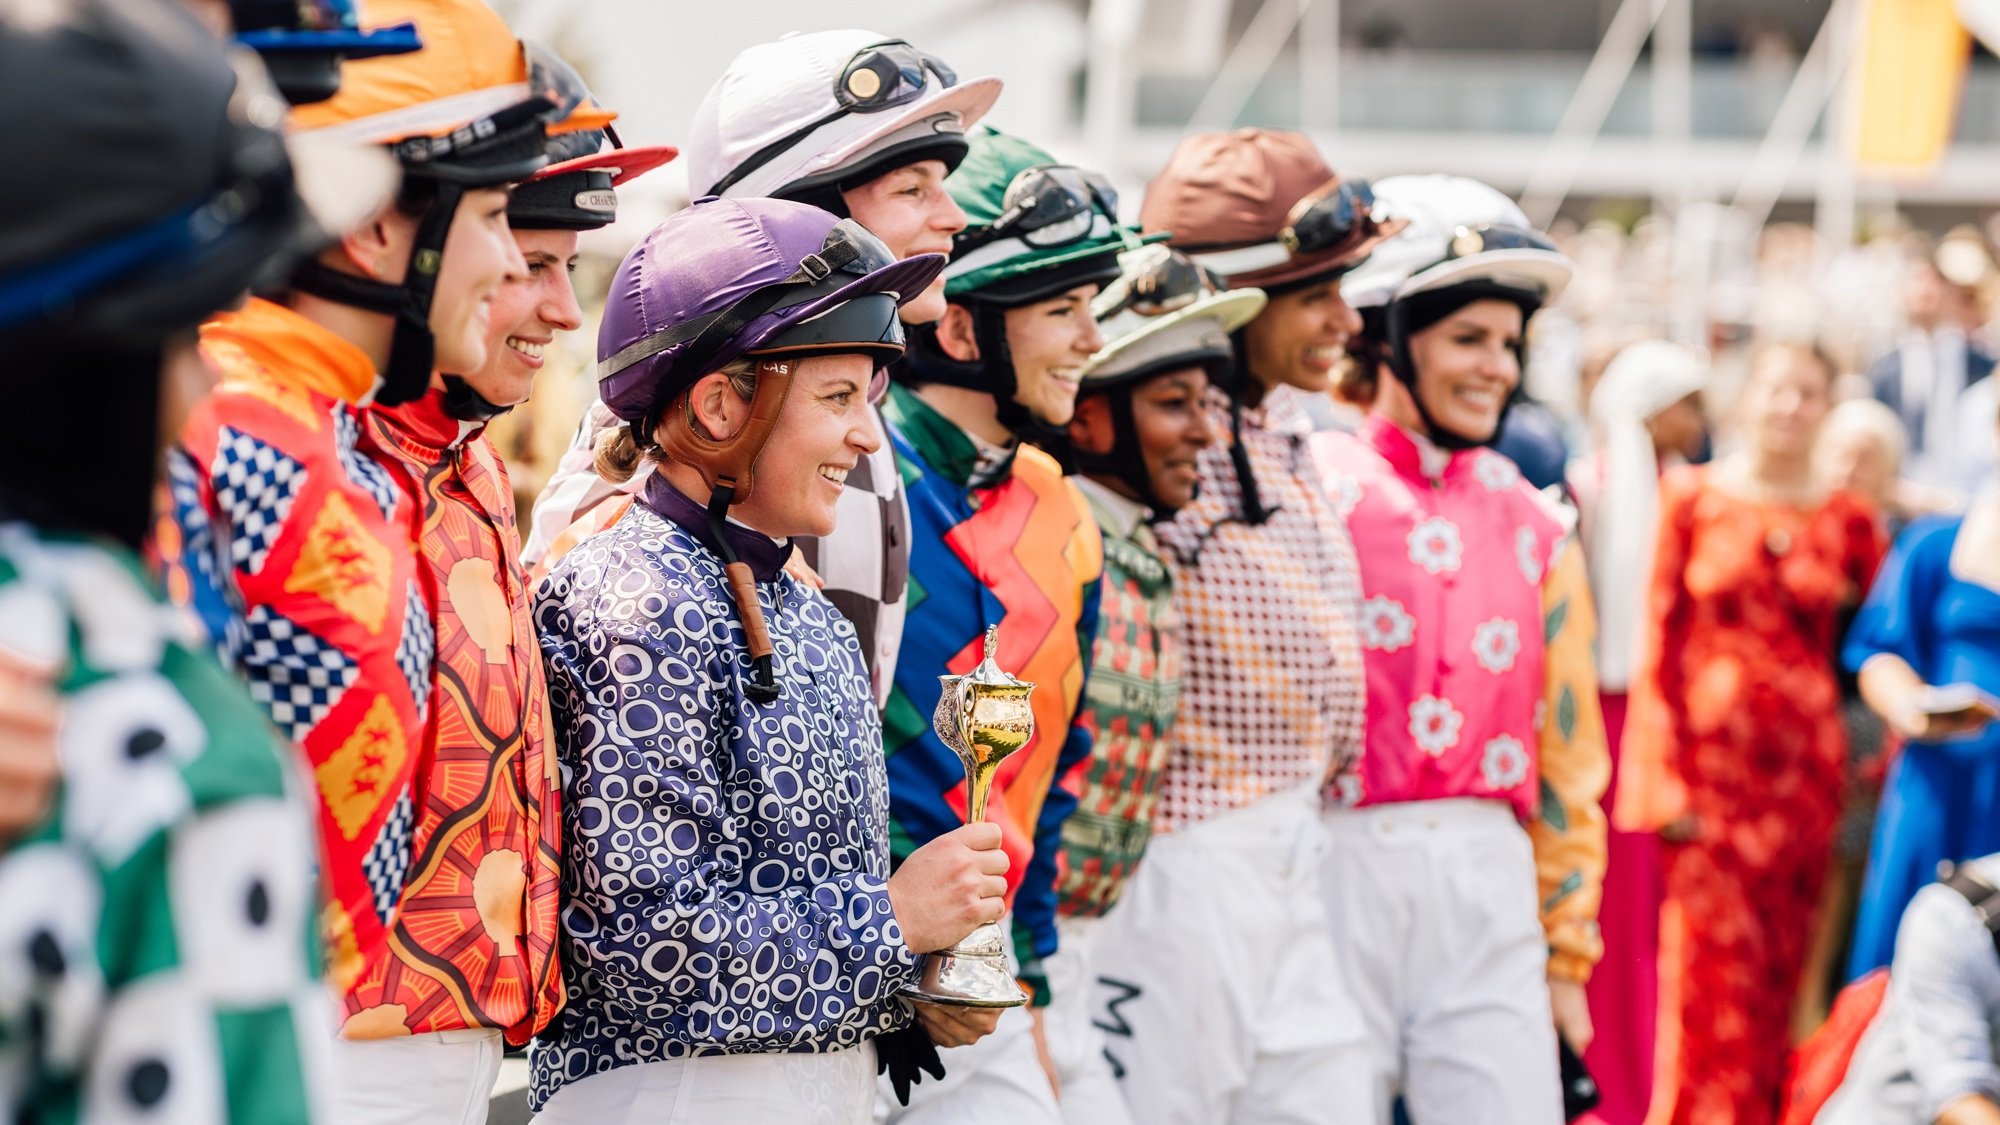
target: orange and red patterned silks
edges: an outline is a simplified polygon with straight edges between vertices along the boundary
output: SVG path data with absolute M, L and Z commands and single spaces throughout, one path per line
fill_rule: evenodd
M 419 769 L 421 804 L 416 821 L 412 862 L 396 928 L 404 952 L 444 988 L 430 1003 L 455 1007 L 460 1024 L 504 1028 L 511 1042 L 522 1043 L 544 1027 L 561 1005 L 561 978 L 554 947 L 558 927 L 560 822 L 553 756 L 549 756 L 546 687 L 531 623 L 512 493 L 503 463 L 476 428 L 445 415 L 438 391 L 411 404 L 369 411 L 369 437 L 385 457 L 399 461 L 420 516 L 419 573 L 437 613 L 432 718 Z
M 1883 549 L 1875 518 L 1863 500 L 1838 492 L 1813 508 L 1755 502 L 1718 489 L 1700 470 L 1682 470 L 1665 477 L 1646 635 L 1632 684 L 1614 821 L 1626 831 L 1686 826 L 1691 838 L 1664 846 L 1665 898 L 1661 916 L 1660 1040 L 1650 1123 L 1768 1125 L 1777 1113 L 1795 991 L 1828 861 L 1845 778 L 1846 754 L 1833 661 L 1840 610 L 1864 592 Z

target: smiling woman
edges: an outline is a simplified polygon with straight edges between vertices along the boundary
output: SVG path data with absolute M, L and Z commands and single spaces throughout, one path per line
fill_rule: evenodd
M 1419 1120 L 1563 1120 L 1568 1096 L 1559 1086 L 1556 1034 L 1581 1053 L 1593 1036 L 1583 985 L 1601 951 L 1596 926 L 1606 830 L 1599 802 L 1610 769 L 1598 707 L 1592 650 L 1596 625 L 1579 552 L 1569 549 L 1568 518 L 1536 493 L 1513 462 L 1487 446 L 1520 378 L 1524 324 L 1567 283 L 1571 267 L 1502 194 L 1473 180 L 1426 175 L 1385 180 L 1374 185 L 1374 206 L 1409 224 L 1341 283 L 1363 322 L 1355 351 L 1366 371 L 1347 386 L 1374 386 L 1370 416 L 1358 434 L 1318 434 L 1314 450 L 1328 495 L 1339 496 L 1358 551 L 1366 620 L 1367 753 L 1337 778 L 1324 885 L 1338 951 L 1371 1027 L 1378 1083 L 1401 1091 Z M 1384 879 L 1383 831 L 1417 808 L 1428 830 L 1394 861 L 1421 864 L 1429 878 Z M 1451 1008 L 1413 999 L 1412 982 L 1428 978 L 1468 982 Z M 1462 1070 L 1449 1076 L 1428 1064 L 1446 1042 Z M 1469 935 L 1447 949 L 1422 942 L 1424 931 Z M 1476 882 L 1460 882 L 1468 855 L 1479 855 Z
M 600 461 L 617 476 L 644 458 L 659 463 L 622 519 L 565 554 L 539 589 L 535 609 L 565 787 L 564 841 L 574 876 L 564 894 L 567 1007 L 533 1052 L 532 1101 L 543 1125 L 643 1121 L 846 1122 L 870 1116 L 877 1060 L 928 1047 L 896 992 L 916 979 L 919 958 L 1001 915 L 1007 860 L 994 825 L 971 824 L 916 851 L 890 876 L 887 784 L 877 715 L 855 630 L 816 589 L 784 571 L 793 536 L 830 533 L 846 473 L 883 443 L 868 391 L 903 347 L 897 308 L 938 276 L 940 254 L 898 260 L 868 231 L 808 205 L 776 200 L 704 199 L 652 232 L 620 265 L 599 343 L 602 400 L 622 420 Z

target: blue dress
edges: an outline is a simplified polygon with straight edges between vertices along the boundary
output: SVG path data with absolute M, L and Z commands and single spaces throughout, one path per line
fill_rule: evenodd
M 1890 771 L 1879 807 L 1849 965 L 1850 978 L 1889 963 L 1901 914 L 1920 888 L 1935 880 L 1939 861 L 1961 861 L 2000 850 L 2000 723 L 1972 739 L 1905 745 Z M 1928 684 L 1968 683 L 2000 696 L 2000 593 L 1953 576 L 1948 563 L 1962 520 L 1956 517 L 1931 517 L 1913 522 L 1898 538 L 1848 636 L 1843 657 L 1851 670 L 1879 652 L 1901 656 Z

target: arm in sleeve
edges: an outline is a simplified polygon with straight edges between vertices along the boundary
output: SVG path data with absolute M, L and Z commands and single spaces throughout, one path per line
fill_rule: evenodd
M 1528 827 L 1537 871 L 1541 916 L 1550 949 L 1549 976 L 1558 979 L 1584 982 L 1603 951 L 1597 921 L 1606 861 L 1606 821 L 1601 802 L 1609 778 L 1610 764 L 1598 693 L 1595 666 L 1596 619 L 1581 551 L 1569 542 L 1543 578 L 1542 597 L 1545 626 L 1545 719 L 1539 736 L 1540 812 Z
M 1687 710 L 1682 653 L 1691 623 L 1692 605 L 1683 577 L 1692 552 L 1692 513 L 1700 485 L 1690 469 L 1672 471 L 1661 482 L 1661 514 L 1638 653 L 1630 684 L 1628 710 L 1622 738 L 1618 788 L 1613 801 L 1613 824 L 1623 831 L 1654 831 L 1678 818 L 1688 810 L 1688 795 L 1679 760 L 1687 736 Z
M 1045 1006 L 1052 998 L 1042 961 L 1055 953 L 1058 946 L 1056 923 L 1056 888 L 1060 875 L 1063 825 L 1078 805 L 1075 793 L 1062 781 L 1091 755 L 1092 735 L 1081 717 L 1087 702 L 1088 676 L 1098 623 L 1102 581 L 1094 579 L 1084 587 L 1083 606 L 1077 627 L 1083 674 L 1078 686 L 1074 720 L 1064 741 L 1035 825 L 1034 850 L 1015 900 L 1012 926 L 1020 979 L 1030 989 L 1034 1006 Z
M 1855 673 L 1873 656 L 1884 654 L 1900 657 L 1924 678 L 1935 665 L 1934 613 L 1947 573 L 1947 565 L 1959 522 L 1954 518 L 1929 517 L 1913 522 L 1899 537 L 1875 574 L 1865 599 L 1848 630 L 1842 650 L 1843 664 Z
M 1890 979 L 1897 1012 L 1897 1026 L 1920 1093 L 1921 1121 L 1932 1121 L 1948 1103 L 1969 1095 L 1981 1095 L 2000 1103 L 2000 1066 L 1994 1058 L 1995 1020 L 2000 1017 L 2000 958 L 1996 958 L 1992 937 L 1962 896 L 1947 886 L 1935 884 L 1922 889 L 1907 910 L 1899 928 Z
M 658 671 L 648 686 L 659 694 L 694 692 L 680 735 L 632 736 L 619 715 L 624 704 L 607 662 L 582 659 L 588 642 L 564 633 L 568 617 L 547 600 L 564 592 L 549 584 L 538 617 L 566 783 L 565 804 L 571 819 L 566 883 L 576 889 L 565 911 L 570 970 L 636 1021 L 662 1003 L 690 1014 L 669 1032 L 693 1041 L 765 1044 L 778 1049 L 809 1042 L 862 1009 L 884 1002 L 915 975 L 917 960 L 904 943 L 882 878 L 856 871 L 833 874 L 816 883 L 755 892 L 748 831 L 721 784 L 733 703 L 719 687 L 712 660 L 698 639 L 642 622 L 610 631 L 608 649 L 641 651 L 653 669 L 693 670 L 696 685 L 675 687 Z M 788 980 L 799 986 L 788 990 L 765 986 Z M 662 830 L 649 841 L 646 825 Z

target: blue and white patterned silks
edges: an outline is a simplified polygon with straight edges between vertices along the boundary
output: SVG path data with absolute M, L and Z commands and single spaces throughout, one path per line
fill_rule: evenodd
M 856 1047 L 910 1019 L 895 993 L 917 973 L 888 901 L 888 796 L 878 718 L 854 629 L 820 594 L 780 571 L 785 549 L 732 525 L 731 543 L 753 568 L 776 652 L 780 699 L 758 704 L 742 691 L 749 663 L 744 633 L 698 508 L 656 476 L 625 518 L 565 555 L 536 594 L 535 620 L 547 666 L 564 794 L 563 954 L 567 1006 L 534 1048 L 531 1101 L 537 1109 L 562 1085 L 624 1065 L 703 1054 L 830 1051 Z

